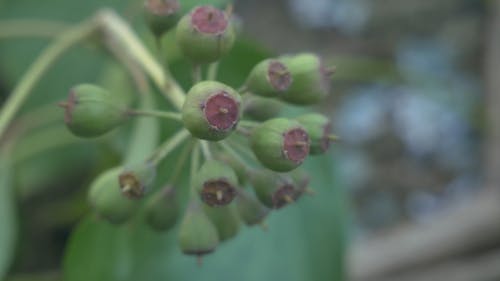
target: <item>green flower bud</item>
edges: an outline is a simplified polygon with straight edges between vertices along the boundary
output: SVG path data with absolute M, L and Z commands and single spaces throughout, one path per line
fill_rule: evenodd
M 275 173 L 264 170 L 253 171 L 250 179 L 258 199 L 267 207 L 277 209 L 281 208 L 288 204 L 293 203 L 295 199 L 297 188 L 292 178 L 288 175 Z
M 231 22 L 223 11 L 211 6 L 197 6 L 190 13 L 182 17 L 177 26 L 177 31 L 176 36 L 177 42 L 183 54 L 195 64 L 201 64 L 215 62 L 230 51 L 234 43 L 235 37 L 234 31 Z
M 179 217 L 180 213 L 180 207 L 176 199 L 176 195 L 175 189 L 171 186 L 170 186 L 163 189 L 155 194 L 151 197 L 146 205 L 145 210 L 145 219 L 148 225 L 152 227 L 154 230 L 161 231 L 166 231 L 174 227 Z
M 269 97 L 277 97 L 283 94 L 290 86 L 292 82 L 292 76 L 286 66 L 277 59 L 267 59 L 257 64 L 251 71 L 246 81 L 245 85 L 249 91 L 257 95 Z
M 240 227 L 240 221 L 237 213 L 233 204 L 228 205 L 216 208 L 205 206 L 204 210 L 206 214 L 214 225 L 217 230 L 219 241 L 222 242 L 227 240 L 236 236 L 239 231 Z
M 249 94 L 245 94 L 243 97 L 243 102 L 244 106 L 243 111 L 244 116 L 256 121 L 265 121 L 278 116 L 282 109 L 284 104 L 276 99 L 262 97 Z
M 147 189 L 152 183 L 155 177 L 156 171 L 156 167 L 149 163 L 142 163 L 126 168 L 119 174 L 119 183 L 121 192 L 126 196 L 132 199 L 137 199 L 142 198 L 145 193 Z
M 258 200 L 251 194 L 245 191 L 241 190 L 238 194 L 236 200 L 236 204 L 239 216 L 247 225 L 251 226 L 257 224 L 259 224 L 265 219 L 271 210 L 266 207 Z
M 91 204 L 99 216 L 104 218 L 112 223 L 120 224 L 125 222 L 135 214 L 139 206 L 139 202 L 129 199 L 121 194 L 118 178 L 122 170 L 122 167 L 116 167 L 100 174 L 91 184 L 88 197 Z
M 176 25 L 180 17 L 179 13 L 180 9 L 180 4 L 178 0 L 146 0 L 144 3 L 144 14 L 146 22 L 153 33 L 156 37 L 159 37 L 168 31 Z
M 307 132 L 298 122 L 283 118 L 276 118 L 264 122 L 254 129 L 251 136 L 251 147 L 258 160 L 266 167 L 274 171 L 283 172 L 292 170 L 299 166 L 307 156 L 309 152 L 310 141 Z
M 305 128 L 308 133 L 311 140 L 310 154 L 314 155 L 321 154 L 327 151 L 330 144 L 331 124 L 330 120 L 325 116 L 321 114 L 317 113 L 311 113 L 309 114 L 305 114 L 298 117 L 295 119 Z
M 193 181 L 194 186 L 199 193 L 202 201 L 210 206 L 223 206 L 228 204 L 233 200 L 237 193 L 236 189 L 238 182 L 237 177 L 233 169 L 221 161 L 213 160 L 207 160 L 201 167 L 197 174 L 194 176 Z
M 204 81 L 198 83 L 191 88 L 187 94 L 182 110 L 182 119 L 185 127 L 190 131 L 193 136 L 203 139 L 214 141 L 220 140 L 226 138 L 236 127 L 241 115 L 241 97 L 234 89 L 221 83 L 214 81 Z
M 237 176 L 239 185 L 243 185 L 246 181 L 247 177 L 247 168 L 244 164 L 237 160 L 229 154 L 223 151 L 222 151 L 218 153 L 217 154 L 217 159 L 223 162 L 232 168 Z
M 219 241 L 217 230 L 213 224 L 198 204 L 192 204 L 187 210 L 180 225 L 179 234 L 179 242 L 181 250 L 186 254 L 201 256 L 213 252 L 217 246 Z
M 325 68 L 321 60 L 317 55 L 308 53 L 299 54 L 300 55 L 282 57 L 282 60 L 290 71 L 293 78 L 292 84 L 288 89 L 281 97 L 284 101 L 294 104 L 301 105 L 308 105 L 317 103 L 323 99 L 329 94 L 331 86 L 331 75 L 333 74 L 333 70 Z
M 294 201 L 298 201 L 298 199 L 300 199 L 304 193 L 309 193 L 312 191 L 307 187 L 309 186 L 310 178 L 308 173 L 301 169 L 295 169 L 289 174 L 295 187 L 295 193 L 293 196 Z
M 117 97 L 112 95 L 107 91 L 94 85 L 88 84 L 81 84 L 70 89 L 68 100 L 59 104 L 65 109 L 65 122 L 69 130 L 77 136 L 84 137 L 96 137 L 108 132 L 120 125 L 128 118 L 126 105 L 120 101 Z

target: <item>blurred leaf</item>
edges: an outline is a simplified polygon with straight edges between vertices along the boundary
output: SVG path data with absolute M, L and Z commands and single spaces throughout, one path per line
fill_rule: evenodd
M 0 235 L 0 279 L 3 279 L 9 268 L 13 259 L 16 242 L 17 225 L 15 207 L 15 198 L 13 192 L 13 188 L 10 175 L 11 169 L 8 157 L 5 152 L 0 155 Z

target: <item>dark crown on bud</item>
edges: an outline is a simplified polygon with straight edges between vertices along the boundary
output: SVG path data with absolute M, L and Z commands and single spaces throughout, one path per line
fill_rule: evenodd
M 112 223 L 120 224 L 125 222 L 134 215 L 140 205 L 136 200 L 132 200 L 124 196 L 120 191 L 120 187 L 118 181 L 118 177 L 122 170 L 122 167 L 118 167 L 106 171 L 100 174 L 91 184 L 88 196 L 90 203 L 93 207 L 99 216 L 104 218 Z
M 241 116 L 241 97 L 235 90 L 228 86 L 218 82 L 212 81 L 204 81 L 198 83 L 191 88 L 188 93 L 182 109 L 182 119 L 186 128 L 196 137 L 208 140 L 221 140 L 228 136 L 235 128 Z
M 246 88 L 251 92 L 257 95 L 271 97 L 277 97 L 284 93 L 288 89 L 292 82 L 292 77 L 290 72 L 283 63 L 276 59 L 267 59 L 257 64 L 250 73 L 245 84 Z
M 156 169 L 152 164 L 148 163 L 142 163 L 125 169 L 118 177 L 121 192 L 126 196 L 132 199 L 138 199 L 143 197 L 149 186 L 153 181 L 156 173 Z
M 196 64 L 210 63 L 218 60 L 222 56 L 229 52 L 233 45 L 235 36 L 231 22 L 228 17 L 223 11 L 211 6 L 197 6 L 190 13 L 181 18 L 177 27 L 177 41 L 180 48 L 186 57 Z
M 306 130 L 298 122 L 284 118 L 274 118 L 263 123 L 254 129 L 251 138 L 251 146 L 254 153 L 260 162 L 269 169 L 280 172 L 284 172 L 292 170 L 300 165 L 309 153 L 310 140 Z
M 180 9 L 180 4 L 178 0 L 146 0 L 144 4 L 144 12 L 147 24 L 155 36 L 159 37 L 168 31 L 175 26 L 180 17 L 178 13 Z
M 329 119 L 325 116 L 321 114 L 317 113 L 310 113 L 299 116 L 295 119 L 304 126 L 308 133 L 310 137 L 311 141 L 310 153 L 313 155 L 321 154 L 327 151 L 330 145 L 331 139 L 332 138 L 331 131 L 331 123 Z
M 202 166 L 199 171 L 195 176 L 193 180 L 195 187 L 199 192 L 202 201 L 210 206 L 220 206 L 229 205 L 236 195 L 236 189 L 238 182 L 237 177 L 233 169 L 221 161 L 213 160 L 207 160 Z

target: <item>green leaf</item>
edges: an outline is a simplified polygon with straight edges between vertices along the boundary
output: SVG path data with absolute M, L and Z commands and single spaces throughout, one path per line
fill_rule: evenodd
M 12 262 L 14 255 L 14 249 L 16 244 L 17 224 L 17 220 L 15 208 L 15 201 L 12 183 L 11 182 L 11 169 L 8 157 L 4 152 L 0 157 L 0 236 L 0 279 L 3 279 L 7 272 Z

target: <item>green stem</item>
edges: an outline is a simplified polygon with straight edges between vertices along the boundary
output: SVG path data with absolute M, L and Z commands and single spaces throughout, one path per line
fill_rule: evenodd
M 210 64 L 208 68 L 207 75 L 207 80 L 215 80 L 217 77 L 218 70 L 219 66 L 219 62 L 215 62 L 211 64 Z
M 163 159 L 172 151 L 177 147 L 190 135 L 188 131 L 183 129 L 170 138 L 160 146 L 156 152 L 150 158 L 150 162 L 154 165 L 158 165 L 159 162 Z
M 228 140 L 233 146 L 248 158 L 249 158 L 256 161 L 257 160 L 254 154 L 245 146 L 238 142 L 234 140 Z
M 192 142 L 187 145 L 184 148 L 181 152 L 175 164 L 176 167 L 172 174 L 171 179 L 168 181 L 175 186 L 183 170 L 191 151 L 193 150 L 194 143 Z
M 94 20 L 90 20 L 70 29 L 62 34 L 48 47 L 42 52 L 24 75 L 19 83 L 18 83 L 0 111 L 0 138 L 2 137 L 11 121 L 22 105 L 35 85 L 54 62 L 58 58 L 71 47 L 77 43 L 88 37 L 94 32 L 95 32 L 98 26 Z
M 192 180 L 198 171 L 200 162 L 200 146 L 198 141 L 194 145 L 191 156 L 190 176 L 190 180 L 191 180 L 190 184 L 191 188 L 190 190 L 191 192 L 191 196 L 198 197 L 194 195 L 196 195 L 196 191 Z
M 251 167 L 248 163 L 248 162 L 243 159 L 230 145 L 223 141 L 217 143 L 223 148 L 221 149 L 223 149 L 230 154 L 230 156 L 234 158 L 235 160 L 241 164 L 246 167 Z
M 200 140 L 201 149 L 206 160 L 208 160 L 212 159 L 212 154 L 210 150 L 209 143 L 209 142 L 204 140 Z
M 180 113 L 166 111 L 154 110 L 130 110 L 128 113 L 132 115 L 143 116 L 147 116 L 156 117 L 180 121 L 182 118 Z
M 164 95 L 177 109 L 181 109 L 185 98 L 185 93 L 177 83 L 155 58 L 149 52 L 129 26 L 112 10 L 101 10 L 98 15 L 106 37 L 116 41 L 118 45 L 122 47 L 126 53 L 136 61 L 151 78 L 152 80 Z
M 197 64 L 198 65 L 193 65 L 192 69 L 193 83 L 195 84 L 201 81 L 202 79 L 202 72 L 201 65 Z

